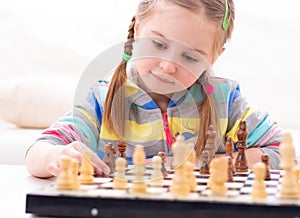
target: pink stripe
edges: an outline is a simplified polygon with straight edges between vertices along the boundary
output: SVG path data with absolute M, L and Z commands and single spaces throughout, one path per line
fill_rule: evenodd
M 73 129 L 68 125 L 60 125 L 59 127 L 63 130 L 73 138 L 77 141 L 81 141 L 80 137 L 79 137 Z
M 282 132 L 282 130 L 278 128 L 274 129 L 268 134 L 270 135 L 266 135 L 268 136 L 257 146 L 262 146 L 266 144 L 271 138 L 277 134 Z
M 173 142 L 173 138 L 171 134 L 170 128 L 169 126 L 168 117 L 166 113 L 163 113 L 163 118 L 164 130 L 166 137 L 167 142 L 170 147 L 172 146 Z
M 58 132 L 57 131 L 52 129 L 53 130 L 49 129 L 45 131 L 41 134 L 44 135 L 52 135 L 57 137 L 61 139 L 67 144 L 71 143 Z

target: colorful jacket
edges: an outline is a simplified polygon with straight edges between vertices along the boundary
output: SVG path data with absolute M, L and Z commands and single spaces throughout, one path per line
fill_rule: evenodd
M 167 114 L 163 114 L 148 94 L 135 85 L 136 84 L 128 80 L 126 84 L 128 92 L 128 118 L 125 125 L 126 129 L 126 134 L 125 138 L 121 139 L 114 134 L 102 123 L 103 109 L 103 105 L 108 86 L 108 82 L 104 81 L 97 82 L 91 89 L 86 100 L 78 105 L 74 106 L 73 111 L 60 119 L 42 133 L 38 140 L 48 141 L 53 144 L 66 144 L 76 141 L 81 141 L 98 153 L 102 159 L 104 155 L 104 147 L 109 142 L 116 146 L 118 141 L 122 140 L 127 142 L 126 155 L 130 162 L 135 145 L 140 144 L 144 146 L 147 158 L 150 158 L 161 151 L 171 154 L 171 144 L 172 137 L 178 132 L 185 136 L 186 139 L 192 140 L 197 138 L 200 123 L 197 106 L 204 98 L 205 94 L 199 85 L 196 83 L 188 89 L 174 94 L 168 106 Z M 265 153 L 269 155 L 269 160 L 272 167 L 278 169 L 280 161 L 279 148 L 282 132 L 276 122 L 272 120 L 267 112 L 259 111 L 251 108 L 241 94 L 239 86 L 235 81 L 217 77 L 213 77 L 211 81 L 214 86 L 214 96 L 216 101 L 221 129 L 222 136 L 231 136 L 234 142 L 237 142 L 237 133 L 240 120 L 246 120 L 248 133 L 247 144 L 248 148 L 254 146 L 258 147 Z M 216 146 L 216 153 L 225 153 L 224 140 Z

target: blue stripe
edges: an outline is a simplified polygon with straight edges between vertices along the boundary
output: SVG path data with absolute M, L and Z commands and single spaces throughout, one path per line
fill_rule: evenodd
M 102 124 L 103 108 L 100 104 L 99 106 L 99 104 L 95 96 L 94 97 L 94 92 L 93 94 L 94 100 L 95 104 L 94 102 L 94 107 L 97 117 L 98 121 L 99 119 L 100 125 L 101 126 Z
M 142 104 L 142 108 L 147 109 L 157 109 L 158 107 L 154 101 L 153 100 L 149 102 L 143 105 Z
M 96 151 L 97 147 L 97 142 L 93 133 L 89 127 L 84 121 L 79 118 L 75 117 L 64 117 L 60 119 L 59 118 L 58 122 L 67 122 L 71 123 L 75 126 L 80 129 L 80 131 L 88 137 L 91 141 L 91 149 L 94 151 Z
M 97 154 L 99 158 L 103 160 L 104 156 L 105 156 L 105 152 L 104 152 L 100 150 L 96 150 L 96 154 Z
M 235 90 L 232 91 L 229 97 L 228 106 L 228 115 L 230 112 L 231 106 L 234 100 L 240 96 L 241 95 L 240 93 L 240 89 L 238 85 L 235 89 Z
M 248 136 L 247 141 L 247 145 L 250 147 L 254 145 L 272 126 L 273 122 L 270 118 L 268 114 L 262 121 Z

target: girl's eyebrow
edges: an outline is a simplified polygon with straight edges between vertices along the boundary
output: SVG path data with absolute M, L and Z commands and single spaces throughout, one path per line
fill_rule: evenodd
M 152 33 L 161 37 L 164 38 L 164 39 L 169 41 L 168 38 L 167 38 L 161 33 L 157 31 L 153 30 L 151 30 Z M 201 54 L 202 55 L 209 55 L 207 53 L 202 50 L 198 49 L 189 48 L 190 50 L 195 51 Z

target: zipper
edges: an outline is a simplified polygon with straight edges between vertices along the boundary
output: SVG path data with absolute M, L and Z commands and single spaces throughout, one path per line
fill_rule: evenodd
M 173 138 L 170 130 L 170 126 L 168 121 L 168 117 L 166 113 L 163 113 L 163 123 L 164 131 L 165 133 L 168 146 L 171 147 L 173 143 Z

